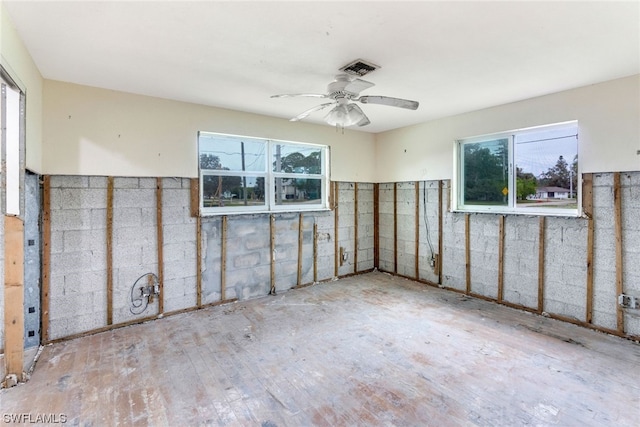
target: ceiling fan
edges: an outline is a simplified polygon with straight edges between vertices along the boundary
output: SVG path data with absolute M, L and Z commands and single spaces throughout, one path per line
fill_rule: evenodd
M 318 105 L 305 111 L 294 117 L 289 121 L 299 121 L 316 112 L 334 106 L 323 119 L 330 125 L 344 128 L 352 125 L 363 126 L 370 125 L 370 121 L 361 108 L 355 102 L 366 104 L 377 104 L 398 107 L 412 110 L 416 110 L 420 104 L 416 101 L 384 96 L 359 96 L 360 92 L 374 86 L 373 83 L 357 78 L 353 78 L 346 74 L 338 74 L 332 82 L 327 85 L 327 94 L 312 94 L 306 93 L 273 95 L 272 98 L 298 97 L 311 97 L 332 99 L 332 101 Z

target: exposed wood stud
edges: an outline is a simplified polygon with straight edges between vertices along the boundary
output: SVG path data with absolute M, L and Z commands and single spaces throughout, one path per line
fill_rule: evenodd
M 157 249 L 158 271 L 159 292 L 158 301 L 158 313 L 161 314 L 164 312 L 164 276 L 163 253 L 163 214 L 162 203 L 163 183 L 161 177 L 156 177 L 156 208 L 157 218 L 156 216 L 157 224 Z
M 373 189 L 373 211 L 374 228 L 373 232 L 374 236 L 374 268 L 377 269 L 379 268 L 379 256 L 380 252 L 379 235 L 379 184 L 374 182 Z
M 50 176 L 46 174 L 43 178 L 42 201 L 43 206 L 42 211 L 42 255 L 41 288 L 41 339 L 44 344 L 49 343 L 49 318 L 50 302 L 49 298 L 50 282 L 51 258 L 51 197 Z
M 275 215 L 271 213 L 270 218 L 270 253 L 271 257 L 270 268 L 270 290 L 269 295 L 276 295 L 276 286 L 275 263 L 275 252 L 276 254 L 275 235 L 276 232 L 275 227 Z
M 106 296 L 107 300 L 107 325 L 113 324 L 113 219 L 114 181 L 114 177 L 110 175 L 107 179 L 107 192 L 106 243 L 107 284 L 107 292 Z
M 314 222 L 313 227 L 313 280 L 315 284 L 318 280 L 318 268 L 317 264 L 318 246 L 318 228 L 317 223 Z
M 196 269 L 197 303 L 197 307 L 202 307 L 202 220 L 199 214 L 196 218 Z
M 419 280 L 419 254 L 420 232 L 420 182 L 415 180 L 415 244 L 415 258 L 414 262 L 415 270 L 415 278 Z
M 544 310 L 544 288 L 545 280 L 544 282 L 545 260 L 545 228 L 546 222 L 544 216 L 539 216 L 539 235 L 538 242 L 539 246 L 538 255 L 538 286 L 537 307 L 537 311 L 540 315 Z
M 583 208 L 583 212 L 587 218 L 587 254 L 586 265 L 587 269 L 586 298 L 586 314 L 585 318 L 587 323 L 592 323 L 593 319 L 593 311 L 594 273 L 593 267 L 594 255 L 594 233 L 593 202 L 593 174 L 589 173 L 583 175 L 583 189 L 582 194 Z
M 192 217 L 199 217 L 200 199 L 199 182 L 199 178 L 191 178 L 190 181 L 190 213 Z
M 6 374 L 16 374 L 19 380 L 23 380 L 24 356 L 24 223 L 19 217 L 7 215 L 4 218 L 4 246 L 5 250 L 4 269 L 4 305 L 5 309 L 4 316 L 5 347 L 4 351 Z
M 499 229 L 498 262 L 498 294 L 497 298 L 498 302 L 502 302 L 504 295 L 504 249 L 505 229 L 504 225 L 505 221 L 505 216 L 500 214 L 499 219 Z
M 438 185 L 438 255 L 436 261 L 436 272 L 438 276 L 438 284 L 441 285 L 442 283 L 442 270 L 443 256 L 442 258 L 443 250 L 443 180 L 439 180 Z
M 220 300 L 223 301 L 226 299 L 226 276 L 227 254 L 226 247 L 227 237 L 228 219 L 226 215 L 221 217 L 221 270 L 220 293 Z
M 356 181 L 354 184 L 354 248 L 353 255 L 354 273 L 358 273 L 358 247 L 359 249 L 358 240 L 358 218 L 359 214 L 358 207 L 358 184 Z
M 303 244 L 304 220 L 303 213 L 299 213 L 298 242 L 298 248 L 297 271 L 297 286 L 302 286 L 302 264 L 303 248 Z
M 393 241 L 394 273 L 398 273 L 398 232 L 397 209 L 397 183 L 394 182 L 393 187 L 393 223 L 394 237 Z
M 465 274 L 466 280 L 466 293 L 469 294 L 471 293 L 471 265 L 470 242 L 470 214 L 465 214 L 465 264 L 466 276 Z
M 616 172 L 613 176 L 614 180 L 613 184 L 614 196 L 614 212 L 615 226 L 616 256 L 616 298 L 624 293 L 623 278 L 623 247 L 622 224 L 622 201 L 620 177 L 620 173 Z M 616 304 L 617 318 L 617 331 L 624 334 L 624 312 L 622 306 L 620 304 Z
M 338 277 L 339 275 L 340 256 L 339 243 L 339 187 L 338 182 L 334 182 L 334 233 L 334 277 Z

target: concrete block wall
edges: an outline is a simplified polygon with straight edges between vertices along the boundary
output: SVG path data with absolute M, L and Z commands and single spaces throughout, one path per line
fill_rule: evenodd
M 358 183 L 358 240 L 357 244 L 358 250 L 358 261 L 357 270 L 358 272 L 370 270 L 374 268 L 375 249 L 374 244 L 374 213 L 373 194 L 374 184 Z
M 157 178 L 115 177 L 113 181 L 112 260 L 113 293 L 112 308 L 114 325 L 160 314 L 158 297 L 142 312 L 134 314 L 131 310 L 131 293 L 134 283 L 142 277 L 137 286 L 146 284 L 146 275 L 163 276 L 163 313 L 197 307 L 197 279 L 198 221 L 190 213 L 191 180 L 184 178 L 161 178 L 161 206 L 158 206 L 158 182 Z M 107 327 L 107 208 L 108 178 L 95 176 L 52 176 L 49 195 L 51 202 L 51 241 L 49 339 L 58 339 Z M 298 284 L 299 213 L 278 213 L 273 215 L 230 215 L 226 217 L 225 299 L 246 299 L 267 295 L 271 287 L 271 268 L 273 259 L 276 292 L 286 291 Z M 301 285 L 314 282 L 314 256 L 316 261 L 318 282 L 335 278 L 335 245 L 336 213 L 332 211 L 303 213 L 302 258 Z M 201 218 L 201 234 L 202 304 L 216 303 L 222 299 L 221 282 L 222 216 Z M 338 275 L 354 273 L 355 269 L 353 253 L 356 249 L 355 236 L 355 183 L 339 183 L 338 244 L 346 248 L 349 260 L 339 270 Z M 373 267 L 373 184 L 362 184 L 358 191 L 358 247 L 359 263 L 365 270 Z M 162 273 L 158 261 L 158 208 L 162 215 Z M 271 220 L 273 216 L 275 251 L 271 253 Z M 317 253 L 314 254 L 314 223 L 317 227 Z
M 623 276 L 624 290 L 625 294 L 631 295 L 640 298 L 640 173 L 636 172 L 634 173 L 621 173 L 622 222 L 623 234 L 623 252 L 622 256 L 623 264 Z M 640 336 L 640 310 L 624 309 L 624 319 L 625 329 L 630 335 Z
M 355 273 L 355 267 L 354 263 L 355 239 L 355 184 L 348 182 L 337 182 L 338 224 L 338 246 L 343 248 L 343 254 L 346 258 L 339 263 L 338 274 L 340 276 Z
M 397 197 L 396 197 L 397 247 L 397 273 L 403 276 L 410 277 L 415 277 L 416 241 L 416 195 L 414 182 L 403 182 L 396 184 Z
M 222 217 L 206 217 L 202 219 L 201 231 L 202 247 L 201 259 L 202 281 L 202 304 L 210 304 L 221 300 L 221 277 Z
M 52 176 L 50 181 L 51 185 L 51 221 L 49 305 L 49 339 L 55 339 L 92 330 L 106 325 L 107 314 L 106 293 L 106 220 L 107 186 L 106 178 L 81 176 Z
M 613 174 L 594 174 L 593 192 L 594 246 L 594 290 L 593 323 L 612 329 L 616 329 L 617 318 L 616 313 L 616 252 L 613 182 Z
M 537 217 L 511 215 L 504 217 L 504 232 L 503 283 L 509 285 L 503 287 L 503 299 L 508 302 L 534 309 L 538 307 L 538 263 L 539 241 L 539 221 Z M 498 290 L 496 283 L 498 277 L 496 273 L 495 279 L 490 285 L 492 291 L 482 295 L 496 298 Z M 490 266 L 495 266 L 498 262 L 497 244 L 488 249 L 493 254 Z M 493 231 L 493 240 L 498 242 L 498 228 L 497 223 Z
M 133 314 L 131 310 L 131 293 L 135 282 L 144 275 L 151 273 L 159 277 L 157 241 L 157 213 L 158 209 L 156 192 L 157 182 L 155 178 L 134 178 L 116 177 L 114 181 L 113 210 L 113 323 L 120 323 L 154 315 L 159 313 L 159 306 L 157 297 L 141 314 Z M 147 284 L 144 278 L 136 287 Z M 137 313 L 143 308 L 133 310 Z
M 443 241 L 442 266 L 442 285 L 453 289 L 466 290 L 466 285 L 465 224 L 464 215 L 452 213 L 448 210 L 451 187 L 449 181 L 445 181 L 443 192 L 443 222 L 442 237 Z
M 475 294 L 496 298 L 498 293 L 498 271 L 499 259 L 498 255 L 499 241 L 499 215 L 481 215 L 471 214 L 469 218 L 469 236 L 471 275 L 471 292 Z M 507 261 L 507 257 L 505 257 L 505 267 Z M 465 276 L 465 287 L 466 285 L 466 274 Z
M 394 224 L 394 183 L 381 183 L 379 186 L 378 205 L 379 203 L 378 212 L 379 216 L 378 223 L 379 239 L 378 243 L 379 247 L 379 264 L 378 268 L 383 271 L 395 273 L 394 256 L 394 241 L 395 237 Z
M 162 178 L 163 259 L 164 291 L 164 310 L 168 312 L 196 306 L 197 302 L 197 219 L 191 216 L 190 207 L 190 180 L 185 178 Z
M 587 325 L 587 290 L 588 218 L 545 217 L 543 283 L 543 311 Z M 616 253 L 616 241 L 613 173 L 593 174 L 593 210 L 594 232 L 593 261 L 593 326 L 607 330 L 617 330 Z M 503 301 L 534 310 L 538 309 L 540 218 L 536 216 L 504 215 L 503 278 Z M 397 183 L 397 236 L 394 236 L 393 183 L 380 184 L 379 221 L 379 233 L 380 269 L 393 273 L 394 245 L 398 247 L 398 274 L 413 277 L 411 257 L 415 251 L 415 202 L 411 183 Z M 471 274 L 471 293 L 498 300 L 499 251 L 499 214 L 469 214 L 469 239 Z M 621 186 L 622 261 L 623 289 L 625 294 L 640 298 L 640 185 L 640 172 L 621 172 L 620 176 Z M 466 258 L 465 213 L 448 212 L 450 181 L 443 181 L 443 220 L 442 286 L 462 292 L 466 291 Z M 425 205 L 436 243 L 438 236 L 437 231 L 438 212 L 437 193 L 438 181 L 420 182 L 421 192 L 427 189 L 427 197 L 421 196 L 419 217 L 423 222 Z M 437 277 L 428 264 L 426 236 L 421 226 L 419 237 L 420 280 L 436 283 Z M 624 335 L 640 337 L 640 309 L 623 309 Z
M 227 299 L 236 298 L 243 300 L 269 294 L 271 286 L 271 248 L 270 215 L 239 215 L 228 218 L 226 246 L 226 281 L 225 294 Z M 297 229 L 293 234 L 297 237 Z M 276 252 L 275 257 L 278 262 L 278 256 Z
M 438 244 L 439 228 L 438 217 L 439 201 L 438 199 L 439 185 L 438 181 L 430 181 L 426 182 L 419 182 L 420 197 L 419 218 L 419 279 L 434 283 L 438 283 L 438 276 L 432 265 L 432 260 L 435 261 L 435 256 L 438 255 Z

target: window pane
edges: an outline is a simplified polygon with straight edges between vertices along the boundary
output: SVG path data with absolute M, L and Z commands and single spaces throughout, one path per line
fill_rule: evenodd
M 292 178 L 294 179 L 280 178 L 275 178 L 275 201 L 276 205 L 295 204 L 320 204 L 322 201 L 322 180 L 318 179 Z
M 464 204 L 481 205 L 495 205 L 504 206 L 508 205 L 508 194 L 509 190 L 508 183 L 508 138 L 472 143 L 463 144 L 463 159 L 462 163 L 464 178 Z
M 223 170 L 238 171 L 261 172 L 265 172 L 266 142 L 249 138 L 239 137 L 224 135 L 201 133 L 199 137 L 199 150 L 200 168 L 204 170 Z
M 577 124 L 567 126 L 529 132 L 516 135 L 515 144 L 516 180 L 517 190 L 516 204 L 518 208 L 524 208 L 577 209 L 578 155 Z
M 301 145 L 287 144 L 275 144 L 274 147 L 272 163 L 273 171 L 278 172 L 306 174 L 322 174 L 321 163 L 321 148 Z
M 265 206 L 265 178 L 260 176 L 235 176 L 203 175 L 203 207 L 225 207 L 248 206 Z

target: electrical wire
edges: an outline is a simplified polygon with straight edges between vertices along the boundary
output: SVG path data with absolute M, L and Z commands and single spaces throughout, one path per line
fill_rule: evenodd
M 434 255 L 434 251 L 430 236 L 429 224 L 427 214 L 427 195 L 426 180 L 423 187 L 423 216 L 425 224 L 427 242 L 430 250 L 432 262 L 435 258 Z
M 149 296 L 142 296 L 142 290 L 143 286 L 137 288 L 138 282 L 144 278 L 148 276 L 152 276 L 154 280 L 153 284 L 159 283 L 158 277 L 153 273 L 145 273 L 136 280 L 133 285 L 131 289 L 130 296 L 131 307 L 130 308 L 130 312 L 135 315 L 138 315 L 144 312 L 148 306 L 149 302 Z M 136 299 L 134 296 L 134 292 L 136 289 L 140 290 L 140 296 Z M 141 310 L 137 310 L 141 307 L 143 307 Z

